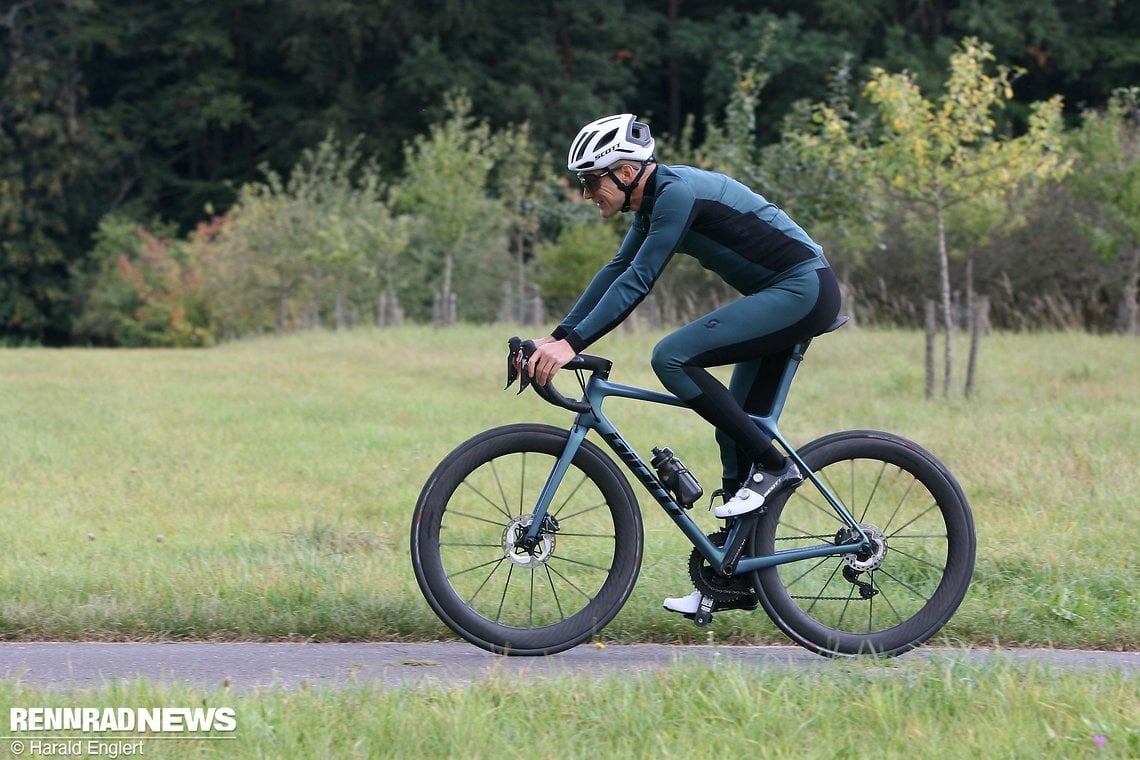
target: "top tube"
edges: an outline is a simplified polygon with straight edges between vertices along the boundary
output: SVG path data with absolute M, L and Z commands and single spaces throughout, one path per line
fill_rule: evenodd
M 556 389 L 552 380 L 544 386 L 534 382 L 526 371 L 526 364 L 537 347 L 531 339 L 525 341 L 516 336 L 508 339 L 509 351 L 507 358 L 507 388 L 518 378 L 520 382 L 519 394 L 529 385 L 533 385 L 537 394 L 549 403 L 580 414 L 592 412 L 592 405 L 588 397 L 577 399 L 569 398 Z M 778 418 L 789 390 L 792 378 L 812 339 L 808 338 L 792 346 L 769 416 L 772 420 Z M 562 368 L 577 371 L 589 371 L 592 377 L 607 381 L 612 368 L 612 361 L 603 357 L 587 354 L 578 354 Z M 636 392 L 619 394 L 631 398 L 635 398 L 673 405 L 685 405 L 672 395 L 622 385 L 623 390 Z M 838 329 L 849 321 L 849 317 L 840 314 L 830 326 L 817 335 L 821 335 Z

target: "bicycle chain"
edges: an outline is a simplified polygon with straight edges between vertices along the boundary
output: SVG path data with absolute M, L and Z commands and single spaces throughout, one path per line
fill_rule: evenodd
M 695 549 L 690 553 L 689 570 L 691 579 L 698 590 L 720 603 L 734 602 L 754 594 L 751 585 L 745 576 L 724 577 L 715 572 L 700 553 Z M 808 596 L 792 595 L 790 599 L 822 601 L 863 601 L 859 597 L 825 596 Z M 707 536 L 714 545 L 721 549 L 727 537 L 727 531 L 722 529 Z M 799 536 L 774 539 L 778 541 L 802 540 L 806 538 L 827 539 L 834 538 L 828 534 L 817 536 Z
M 689 563 L 689 571 L 691 579 L 698 590 L 718 603 L 732 603 L 753 595 L 749 576 L 737 576 L 725 577 L 716 572 L 695 548 L 691 553 Z M 727 531 L 723 529 L 707 536 L 713 544 L 719 548 L 723 546 L 727 536 Z

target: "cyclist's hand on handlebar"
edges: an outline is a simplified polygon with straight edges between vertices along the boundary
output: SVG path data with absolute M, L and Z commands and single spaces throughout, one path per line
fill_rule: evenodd
M 549 335 L 545 337 L 531 340 L 534 346 L 537 347 L 553 342 L 555 339 Z M 512 361 L 516 372 L 518 371 L 522 358 L 522 353 L 520 352 L 514 354 Z M 530 375 L 534 375 L 531 371 Z
M 566 340 L 555 340 L 551 338 L 546 338 L 541 341 L 535 341 L 536 349 L 527 364 L 527 371 L 534 381 L 541 385 L 546 385 L 553 377 L 555 373 L 575 357 L 576 353 Z

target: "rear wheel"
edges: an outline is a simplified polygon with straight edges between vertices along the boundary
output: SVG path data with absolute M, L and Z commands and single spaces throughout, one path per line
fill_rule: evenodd
M 803 447 L 799 453 L 833 495 L 845 505 L 872 543 L 862 552 L 787 563 L 756 572 L 753 577 L 765 610 L 780 629 L 800 645 L 827 656 L 870 654 L 893 656 L 909 651 L 936 633 L 949 620 L 965 596 L 973 570 L 976 547 L 973 519 L 967 500 L 951 474 L 933 455 L 906 439 L 875 431 L 850 431 L 826 436 Z M 852 541 L 854 536 L 810 481 L 772 505 L 757 525 L 754 544 L 759 555 L 826 542 L 839 544 Z
M 435 612 L 455 632 L 473 644 L 493 652 L 514 655 L 543 655 L 565 650 L 590 638 L 616 615 L 632 591 L 641 564 L 642 524 L 636 501 L 626 479 L 596 445 L 584 440 L 555 494 L 534 547 L 524 542 L 541 489 L 568 441 L 568 432 L 554 427 L 526 424 L 492 429 L 464 443 L 442 461 L 424 487 L 414 513 L 411 540 L 412 561 L 419 587 Z

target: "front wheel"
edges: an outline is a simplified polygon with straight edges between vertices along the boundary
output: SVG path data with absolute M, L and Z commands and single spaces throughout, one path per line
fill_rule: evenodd
M 643 530 L 636 499 L 616 465 L 589 441 L 583 441 L 553 498 L 534 547 L 522 541 L 533 521 L 539 494 L 567 443 L 568 431 L 544 425 L 522 424 L 492 429 L 465 442 L 443 460 L 423 488 L 414 513 L 411 535 L 412 564 L 421 590 L 433 610 L 452 630 L 476 646 L 505 655 L 540 655 L 558 652 L 584 642 L 613 619 L 630 595 L 640 568 Z
M 850 431 L 826 436 L 805 446 L 798 452 L 826 487 L 848 510 L 870 540 L 870 546 L 861 552 L 793 562 L 757 571 L 753 578 L 764 608 L 776 625 L 798 644 L 826 656 L 869 654 L 888 656 L 903 654 L 931 637 L 948 621 L 966 595 L 974 566 L 976 543 L 972 514 L 966 498 L 953 476 L 934 456 L 909 440 L 876 431 Z M 850 543 L 853 534 L 811 482 L 805 482 L 785 499 L 774 502 L 756 527 L 753 545 L 758 555 L 823 543 Z

